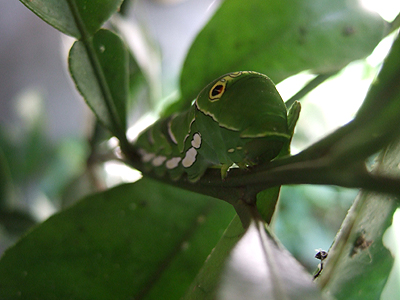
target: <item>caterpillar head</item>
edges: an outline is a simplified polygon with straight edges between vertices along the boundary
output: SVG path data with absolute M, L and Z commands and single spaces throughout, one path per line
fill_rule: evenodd
M 241 136 L 245 138 L 251 138 L 273 136 L 288 136 L 287 117 L 287 111 L 282 99 L 277 91 L 273 82 L 266 76 L 259 73 L 248 71 L 229 73 L 218 78 L 205 87 L 200 93 L 196 99 L 196 106 L 198 110 L 211 117 L 222 127 L 232 130 L 241 132 Z

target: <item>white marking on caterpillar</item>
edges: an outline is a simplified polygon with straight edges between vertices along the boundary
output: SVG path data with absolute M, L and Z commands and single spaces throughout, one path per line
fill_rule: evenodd
M 142 161 L 146 163 L 147 162 L 151 161 L 155 156 L 155 154 L 153 153 L 149 153 L 143 149 L 138 149 L 139 154 L 141 155 Z
M 156 157 L 152 160 L 152 162 L 153 166 L 157 167 L 162 165 L 166 159 L 166 157 L 164 156 L 158 156 Z
M 168 123 L 168 133 L 172 141 L 177 145 L 178 143 L 176 139 L 176 138 L 171 130 L 171 126 L 172 118 L 171 119 Z
M 182 158 L 180 157 L 174 157 L 170 159 L 166 162 L 166 168 L 169 169 L 173 169 L 177 167 Z
M 138 153 L 142 156 L 146 155 L 147 153 L 144 149 L 140 148 L 138 149 Z
M 230 77 L 234 78 L 239 76 L 243 73 L 246 73 L 246 71 L 242 72 L 244 71 L 237 71 L 239 72 L 234 72 L 229 74 Z
M 199 133 L 195 133 L 193 136 L 193 138 L 191 142 L 191 145 L 195 148 L 197 149 L 200 148 L 201 144 L 201 137 Z
M 237 146 L 236 148 L 237 150 L 241 150 L 244 149 L 240 146 Z
M 182 162 L 183 167 L 187 168 L 193 165 L 193 164 L 196 160 L 197 152 L 195 148 L 191 147 L 186 153 L 186 154 Z
M 151 161 L 155 156 L 155 154 L 153 153 L 150 153 L 146 154 L 146 155 L 142 157 L 143 162 L 146 162 L 144 163 Z
M 231 148 L 227 150 L 229 154 L 230 153 L 232 153 L 236 150 L 233 148 Z
M 191 132 L 192 128 L 191 129 L 193 122 L 194 124 L 195 118 L 194 116 L 190 123 L 189 127 L 189 131 L 184 138 L 183 142 L 184 144 L 186 140 L 189 136 Z

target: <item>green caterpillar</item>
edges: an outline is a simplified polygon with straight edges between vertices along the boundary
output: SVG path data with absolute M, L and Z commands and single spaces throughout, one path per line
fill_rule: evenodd
M 222 179 L 226 176 L 228 169 L 235 164 L 242 169 L 253 165 L 271 160 L 277 156 L 286 144 L 290 142 L 293 130 L 291 130 L 298 118 L 299 109 L 293 114 L 289 114 L 289 122 L 285 105 L 271 80 L 265 75 L 249 71 L 243 71 L 225 74 L 209 84 L 200 92 L 193 105 L 185 112 L 161 119 L 141 133 L 136 143 L 137 149 L 147 170 L 153 170 L 160 176 L 164 176 L 166 172 L 174 180 L 179 179 L 183 173 L 187 174 L 189 180 L 193 182 L 197 181 L 209 167 L 221 167 Z

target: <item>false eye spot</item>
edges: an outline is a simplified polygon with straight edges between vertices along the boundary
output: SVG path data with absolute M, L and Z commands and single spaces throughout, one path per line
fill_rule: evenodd
M 218 85 L 216 86 L 215 86 L 211 93 L 212 96 L 214 97 L 220 94 L 220 92 L 221 94 L 224 88 L 223 85 Z
M 210 89 L 209 96 L 210 101 L 215 101 L 221 98 L 222 95 L 224 94 L 226 85 L 226 80 L 220 80 Z

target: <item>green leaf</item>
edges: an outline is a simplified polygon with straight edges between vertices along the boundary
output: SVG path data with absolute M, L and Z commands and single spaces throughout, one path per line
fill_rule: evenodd
M 127 111 L 133 114 L 128 117 L 128 119 L 134 122 L 135 121 L 147 112 L 152 110 L 152 105 L 150 88 L 149 84 L 132 52 L 129 52 L 129 102 L 127 107 Z
M 112 133 L 118 137 L 124 137 L 126 129 L 126 110 L 128 95 L 129 65 L 128 56 L 128 52 L 123 42 L 120 37 L 108 30 L 99 30 L 90 41 L 76 41 L 70 51 L 69 58 L 69 69 L 72 76 L 78 89 L 101 123 L 107 127 Z
M 86 198 L 74 206 L 50 218 L 21 239 L 16 245 L 6 251 L 0 262 L 0 299 L 179 299 L 190 283 L 231 219 L 234 213 L 230 206 L 221 201 L 184 191 L 147 179 L 143 179 L 133 184 L 126 184 Z
M 3 139 L 1 131 L 0 132 L 0 142 L 1 140 L 2 144 L 0 147 L 0 211 L 4 209 L 4 208 L 8 205 L 6 204 L 11 202 L 10 200 L 14 192 L 13 181 L 9 163 L 3 149 L 2 148 L 4 144 L 2 143 L 6 141 Z
M 47 0 L 19 0 L 37 15 L 46 22 L 60 31 L 66 34 L 74 37 L 78 39 L 92 35 L 98 30 L 105 21 L 109 19 L 111 15 L 117 11 L 123 1 L 123 0 Z
M 221 275 L 224 267 L 231 251 L 243 235 L 245 231 L 237 214 L 226 230 L 211 254 L 199 272 L 189 288 L 188 288 L 183 300 L 210 300 L 215 299 Z
M 384 147 L 399 135 L 398 131 L 392 129 L 400 127 L 400 84 L 400 62 L 398 58 L 400 57 L 400 37 L 397 37 L 387 57 L 377 78 L 371 86 L 363 103 L 355 118 L 352 122 L 333 133 L 334 139 L 329 136 L 318 143 L 323 144 L 328 144 L 331 148 L 330 150 L 332 158 L 341 164 L 346 165 L 357 160 L 364 160 Z M 317 152 L 323 153 L 325 151 L 316 149 Z
M 184 300 L 241 299 L 320 299 L 319 292 L 312 282 L 312 278 L 294 258 L 280 245 L 274 239 L 264 228 L 263 223 L 256 225 L 252 221 L 248 230 L 244 230 L 237 215 L 229 226 L 185 295 Z M 239 271 L 236 267 L 241 266 L 246 268 Z M 259 273 L 261 267 L 263 275 Z
M 300 263 L 295 260 L 291 254 L 275 241 L 268 231 L 265 230 L 264 223 L 260 221 L 258 222 L 253 221 L 240 241 L 235 247 L 232 252 L 224 273 L 218 295 L 218 299 L 225 300 L 239 300 L 243 299 L 252 300 L 266 299 L 277 300 L 285 299 L 289 300 L 296 299 L 323 299 L 316 285 L 312 282 L 312 278 L 303 267 Z
M 266 74 L 276 83 L 301 71 L 310 69 L 318 73 L 336 71 L 352 61 L 367 56 L 383 37 L 386 29 L 384 20 L 376 14 L 364 10 L 356 0 L 323 1 L 319 0 L 286 0 L 282 1 L 252 0 L 247 1 L 245 6 L 241 0 L 225 0 L 213 17 L 196 38 L 186 58 L 181 75 L 181 101 L 180 108 L 189 106 L 192 101 L 203 87 L 215 78 L 227 72 L 246 70 L 253 70 Z
M 8 233 L 13 234 L 19 236 L 24 233 L 27 229 L 31 228 L 36 222 L 33 217 L 22 211 L 10 210 L 4 209 L 0 207 L 0 225 L 6 229 Z
M 248 214 L 248 207 L 245 205 L 236 208 L 243 218 L 241 221 L 238 215 L 233 219 L 229 226 L 198 274 L 185 295 L 184 299 L 192 300 L 195 299 L 214 299 L 217 291 L 223 269 L 232 250 L 245 233 L 242 222 L 251 222 L 252 216 Z M 274 187 L 261 192 L 257 196 L 257 209 L 262 217 L 266 222 L 270 221 L 275 208 L 276 203 L 279 197 L 280 187 Z
M 268 224 L 270 223 L 273 215 L 275 211 L 276 206 L 279 196 L 281 188 L 279 185 L 278 187 L 274 187 L 269 189 L 264 190 L 257 194 L 257 209 L 262 217 L 263 220 Z
M 400 36 L 398 35 L 394 42 L 389 53 L 384 61 L 384 65 L 380 71 L 376 80 L 372 84 L 362 105 L 357 113 L 356 118 L 362 122 L 368 121 L 372 116 L 376 115 L 376 112 L 382 110 L 393 102 L 394 95 L 400 96 L 400 88 L 398 83 L 400 80 L 400 63 L 399 59 L 400 51 Z
M 338 299 L 379 299 L 393 265 L 393 258 L 389 251 L 383 244 L 382 240 L 384 232 L 392 222 L 393 215 L 398 206 L 398 198 L 390 195 L 377 194 L 372 192 L 362 191 L 356 199 L 344 221 L 326 260 L 325 266 L 319 279 L 319 283 L 324 292 L 334 296 Z M 400 144 L 399 140 L 389 146 L 380 156 L 373 172 L 394 175 L 400 175 L 398 166 L 400 162 Z

